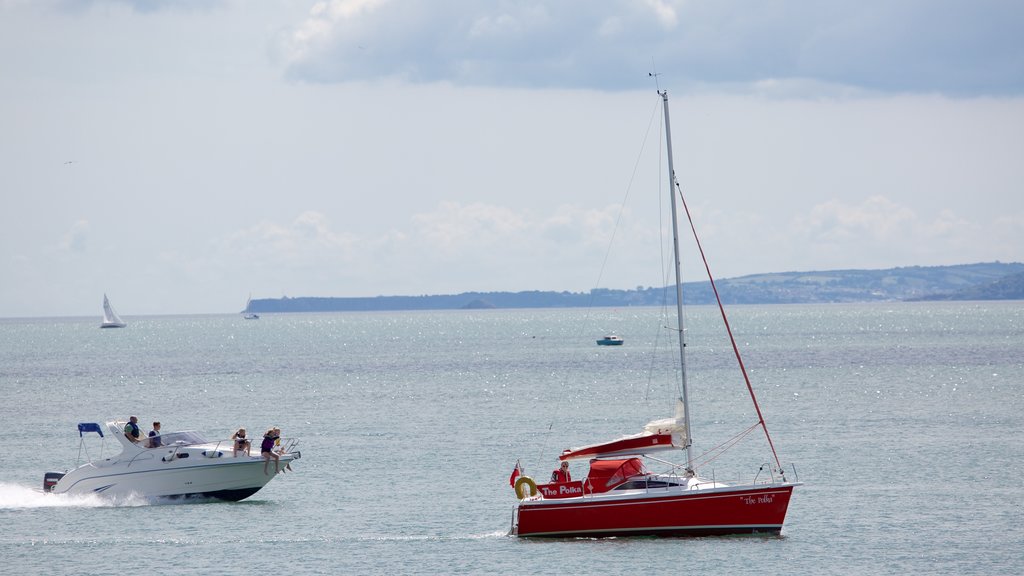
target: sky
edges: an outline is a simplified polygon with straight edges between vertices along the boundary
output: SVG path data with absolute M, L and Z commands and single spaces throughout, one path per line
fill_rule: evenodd
M 476 291 L 628 289 L 665 283 L 667 187 L 658 89 L 669 93 L 676 172 L 714 275 L 721 278 L 772 272 L 1024 261 L 1024 2 L 978 0 L 803 1 L 677 0 L 535 1 L 409 0 L 133 0 L 0 0 L 0 317 L 98 316 L 106 292 L 122 316 L 238 312 L 249 298 L 447 294 Z M 689 247 L 683 257 L 686 280 L 704 278 Z

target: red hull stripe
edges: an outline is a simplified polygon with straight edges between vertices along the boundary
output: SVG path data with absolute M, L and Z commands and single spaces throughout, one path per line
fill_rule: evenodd
M 522 537 L 589 537 L 593 538 L 602 537 L 627 536 L 712 536 L 746 534 L 777 534 L 781 532 L 782 525 L 743 525 L 731 526 L 715 525 L 713 526 L 669 526 L 626 528 L 620 528 L 608 530 L 580 530 L 560 532 L 551 532 L 517 533 Z

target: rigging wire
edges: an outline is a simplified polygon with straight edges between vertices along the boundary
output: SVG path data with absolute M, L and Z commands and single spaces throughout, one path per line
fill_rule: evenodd
M 673 180 L 674 193 L 678 193 L 696 245 L 702 260 L 735 356 L 758 417 L 757 422 L 737 435 L 705 452 L 687 464 L 696 468 L 696 461 L 701 461 L 700 467 L 712 462 L 758 427 L 763 429 L 777 467 L 781 471 L 782 467 L 734 337 L 691 214 L 678 181 Z M 578 336 L 582 338 L 583 331 L 589 322 L 594 307 L 595 291 L 600 287 L 623 216 L 655 118 L 655 113 L 660 106 L 660 101 L 652 113 L 617 215 L 594 287 L 590 293 L 583 320 L 579 323 Z M 659 242 L 660 258 L 662 265 L 662 318 L 667 320 L 669 278 L 667 272 L 664 242 Z M 653 378 L 656 352 L 661 342 L 661 330 L 655 336 L 644 399 L 648 402 Z M 561 411 L 559 406 L 545 433 L 538 435 L 541 439 L 537 461 L 542 462 L 557 416 Z M 664 238 L 664 202 L 659 200 L 659 237 Z M 679 327 L 664 327 L 675 332 L 682 338 L 683 319 L 679 318 Z M 578 351 L 574 350 L 567 365 L 576 367 Z M 564 375 L 564 381 L 568 382 L 572 374 L 568 370 Z M 659 153 L 659 174 L 663 172 L 662 159 Z M 659 191 L 663 180 L 659 177 Z M 659 192 L 659 199 L 665 195 Z M 567 400 L 559 396 L 562 402 Z
M 695 243 L 701 257 L 727 333 L 735 356 L 758 417 L 758 422 L 764 433 L 770 448 L 778 470 L 782 472 L 782 467 L 766 424 L 747 372 L 733 334 L 713 276 L 710 269 L 706 256 L 699 238 L 690 212 L 681 188 L 676 182 L 676 189 L 687 217 Z
M 670 259 L 675 253 L 670 249 L 666 255 L 666 246 L 671 243 L 672 235 L 666 232 L 665 224 L 668 219 L 665 214 L 666 208 L 664 201 L 665 195 L 663 190 L 665 151 L 664 122 L 658 123 L 659 131 L 659 141 L 661 148 L 658 158 L 659 168 L 658 172 L 659 226 L 659 251 L 659 261 L 662 267 L 661 274 L 661 295 L 660 308 L 661 328 L 673 334 L 678 338 L 682 338 L 683 334 L 680 326 L 686 325 L 684 317 L 676 320 L 678 327 L 669 326 L 669 318 L 673 315 L 669 311 L 669 298 L 670 288 L 674 288 L 675 281 L 671 279 L 673 265 Z M 646 403 L 649 399 L 650 392 L 654 376 L 654 367 L 657 361 L 656 356 L 661 349 L 661 329 L 655 333 L 655 341 L 652 348 L 651 360 L 648 371 L 648 383 L 644 398 Z M 676 368 L 676 391 L 678 396 L 682 397 L 682 371 Z M 656 82 L 660 73 L 650 73 L 649 76 L 654 77 Z M 662 107 L 658 106 L 659 112 Z
M 711 463 L 721 456 L 753 431 L 760 426 L 760 422 L 756 422 L 752 425 L 723 442 L 705 451 L 690 461 L 685 464 L 679 464 L 649 455 L 646 456 L 647 459 L 671 466 L 674 469 L 684 468 L 695 471 Z
M 651 129 L 655 122 L 658 105 L 652 109 L 647 127 L 644 133 L 638 153 L 620 205 L 593 289 L 591 289 L 583 320 L 578 324 L 577 340 L 582 339 L 584 329 L 588 326 L 590 317 L 594 307 L 595 292 L 601 285 L 603 278 L 621 222 L 633 188 L 644 152 L 650 139 Z M 542 437 L 537 461 L 541 461 L 547 449 L 547 444 L 552 432 L 556 417 L 562 411 L 558 408 Z M 569 366 L 577 366 L 577 354 L 575 350 L 568 361 Z M 572 371 L 566 371 L 564 375 L 564 382 L 568 382 Z
M 756 422 L 752 425 L 735 435 L 731 438 L 711 448 L 694 458 L 693 462 L 688 463 L 695 470 L 711 463 L 721 456 L 748 435 L 755 429 L 760 426 L 760 422 Z

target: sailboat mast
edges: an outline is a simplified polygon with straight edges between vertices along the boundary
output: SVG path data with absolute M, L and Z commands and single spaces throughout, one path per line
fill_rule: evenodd
M 676 178 L 674 168 L 669 113 L 668 96 L 667 90 L 660 92 L 663 102 L 666 143 L 669 173 L 669 188 L 671 203 L 673 243 L 673 252 L 675 268 L 677 317 L 678 321 L 678 336 L 681 376 L 681 396 L 686 434 L 687 469 L 692 473 L 692 463 L 694 459 L 692 448 L 690 417 L 690 409 L 687 384 L 684 323 L 682 291 L 681 264 L 677 218 L 676 197 Z

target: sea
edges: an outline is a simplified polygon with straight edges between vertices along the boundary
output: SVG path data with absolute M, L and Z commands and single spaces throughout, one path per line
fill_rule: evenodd
M 798 481 L 781 535 L 681 538 L 531 539 L 508 535 L 516 500 L 508 479 L 517 462 L 533 479 L 547 479 L 561 450 L 638 432 L 645 421 L 671 416 L 681 379 L 676 320 L 659 307 L 294 314 L 266 314 L 256 321 L 232 315 L 130 317 L 126 329 L 98 329 L 100 318 L 0 319 L 0 574 L 721 574 L 939 574 L 1020 575 L 1024 564 L 1024 302 L 988 302 L 734 306 L 728 309 L 730 324 L 787 479 Z M 157 419 L 165 431 L 196 430 L 224 439 L 242 425 L 257 439 L 271 425 L 300 442 L 301 458 L 258 493 L 239 503 L 151 503 L 136 497 L 108 501 L 99 496 L 54 496 L 40 492 L 45 471 L 64 471 L 112 444 L 81 446 L 76 423 L 124 419 L 135 414 L 145 430 Z M 716 307 L 700 306 L 685 313 L 686 367 L 695 454 L 710 454 L 759 421 Z M 730 450 L 702 464 L 701 473 L 721 481 L 763 478 L 775 457 L 757 426 Z M 613 332 L 626 340 L 622 347 L 598 347 L 595 340 Z M 585 464 L 572 464 L 574 477 L 586 475 Z

